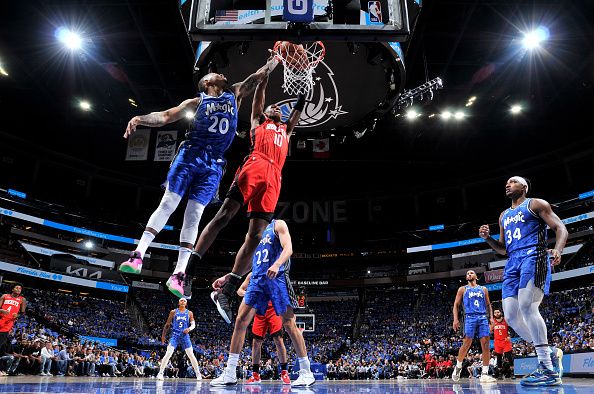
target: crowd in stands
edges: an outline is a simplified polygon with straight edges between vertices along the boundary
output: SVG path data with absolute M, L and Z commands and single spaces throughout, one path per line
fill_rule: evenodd
M 414 290 L 368 290 L 363 303 L 351 297 L 344 300 L 309 302 L 308 312 L 316 315 L 316 331 L 304 334 L 311 361 L 327 365 L 329 379 L 441 378 L 450 376 L 455 355 L 461 343 L 460 337 L 451 328 L 451 311 L 453 292 L 447 288 L 424 288 L 420 286 Z M 147 322 L 148 332 L 142 333 L 126 311 L 126 305 L 122 302 L 26 288 L 24 294 L 29 302 L 27 314 L 21 317 L 15 326 L 11 347 L 0 357 L 0 374 L 39 374 L 113 376 L 155 376 L 165 348 L 160 343 L 161 332 L 169 311 L 177 306 L 175 298 L 164 292 L 141 290 L 136 292 L 135 299 Z M 593 320 L 594 316 L 594 286 L 553 293 L 546 298 L 541 308 L 553 342 L 565 353 L 594 350 Z M 197 291 L 190 305 L 198 324 L 191 337 L 204 378 L 216 377 L 223 369 L 233 328 L 221 320 L 206 291 Z M 271 340 L 264 340 L 260 374 L 263 379 L 278 379 L 278 364 L 275 345 Z M 126 350 L 109 348 L 99 343 L 84 342 L 78 335 L 125 339 L 137 344 L 136 348 Z M 179 348 L 166 370 L 167 376 L 193 376 L 193 371 Z M 239 362 L 238 377 L 248 377 L 251 372 L 251 338 L 249 334 Z M 479 349 L 476 343 L 465 363 L 464 374 L 473 375 L 477 370 Z M 515 356 L 534 356 L 534 348 L 521 340 L 514 344 Z M 285 343 L 291 360 L 297 360 L 290 340 L 285 334 Z M 354 319 L 362 306 L 360 330 L 353 330 Z

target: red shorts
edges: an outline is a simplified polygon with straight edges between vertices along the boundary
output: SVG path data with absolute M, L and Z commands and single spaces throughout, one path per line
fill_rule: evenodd
M 11 331 L 13 327 L 16 320 L 13 316 L 7 316 L 3 314 L 1 315 L 0 316 L 0 332 L 7 332 Z
M 248 157 L 245 162 L 237 171 L 233 182 L 226 197 L 239 201 L 242 205 L 247 203 L 248 218 L 260 218 L 271 221 L 279 198 L 282 177 L 280 168 L 264 156 L 256 153 L 252 153 Z
M 269 302 L 265 315 L 260 315 L 256 314 L 254 320 L 252 328 L 252 332 L 255 337 L 262 339 L 266 336 L 266 333 L 270 333 L 271 336 L 280 335 L 282 327 L 282 319 L 278 316 L 276 314 L 271 302 Z
M 506 341 L 495 341 L 494 344 L 494 349 L 495 353 L 501 354 L 509 352 L 513 351 L 512 350 L 512 345 L 509 341 L 505 340 Z

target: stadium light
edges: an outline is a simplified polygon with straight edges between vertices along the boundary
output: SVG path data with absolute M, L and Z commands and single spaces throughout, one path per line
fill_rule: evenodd
M 76 50 L 81 49 L 82 45 L 82 39 L 78 33 L 72 31 L 65 27 L 61 27 L 56 30 L 55 35 L 58 40 L 70 50 L 72 51 Z
M 455 119 L 457 120 L 461 120 L 466 116 L 464 112 L 460 111 L 457 111 L 454 115 Z
M 94 243 L 93 242 L 89 240 L 84 243 L 84 247 L 87 249 L 92 249 L 94 247 Z
M 441 115 L 441 116 L 444 120 L 448 120 L 452 117 L 452 113 L 449 111 L 444 111 Z
M 523 109 L 521 105 L 517 104 L 514 105 L 510 107 L 510 112 L 514 115 L 516 115 L 522 112 Z
M 0 66 L 0 74 L 3 76 L 7 76 L 5 77 L 9 76 L 8 72 L 5 69 L 1 63 Z
M 543 26 L 539 26 L 538 28 L 530 32 L 525 33 L 522 42 L 524 47 L 529 50 L 535 49 L 540 47 L 542 43 L 548 39 L 550 34 L 548 29 Z
M 412 109 L 411 109 L 406 112 L 406 118 L 411 121 L 412 121 L 417 118 L 420 114 L 416 111 Z
M 189 119 L 190 120 L 194 118 L 194 113 L 191 111 L 186 111 L 185 114 L 186 119 Z
M 90 111 L 91 109 L 91 104 L 87 101 L 85 100 L 81 100 L 79 103 L 79 107 L 84 111 Z

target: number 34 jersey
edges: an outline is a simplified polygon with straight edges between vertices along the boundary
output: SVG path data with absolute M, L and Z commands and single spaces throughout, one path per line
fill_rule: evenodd
M 206 150 L 211 152 L 214 156 L 223 156 L 235 137 L 238 117 L 237 110 L 237 105 L 235 95 L 229 91 L 225 91 L 220 96 L 216 97 L 210 96 L 202 92 L 200 96 L 201 101 L 195 113 L 191 128 L 186 135 L 187 140 L 193 145 L 200 146 Z
M 507 254 L 509 255 L 518 250 L 537 247 L 540 248 L 546 248 L 547 237 L 546 232 L 546 225 L 540 217 L 530 209 L 530 205 L 531 199 L 528 198 L 515 208 L 509 208 L 505 210 L 501 218 L 501 226 L 503 229 Z

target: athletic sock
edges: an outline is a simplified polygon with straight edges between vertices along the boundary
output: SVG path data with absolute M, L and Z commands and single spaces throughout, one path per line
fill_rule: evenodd
M 553 367 L 550 355 L 550 347 L 547 345 L 536 345 L 535 348 L 539 362 L 543 363 L 543 365 L 548 369 L 553 371 Z
M 287 371 L 288 369 L 288 363 L 280 363 L 281 367 L 281 371 Z
M 227 369 L 232 370 L 234 373 L 236 370 L 236 368 L 238 364 L 239 358 L 239 354 L 236 354 L 230 353 L 228 359 L 227 365 Z
M 489 366 L 482 366 L 482 374 L 484 375 L 488 375 L 489 371 Z
M 196 266 L 197 266 L 200 261 L 202 257 L 200 254 L 194 251 L 193 253 L 192 251 L 186 266 L 184 269 L 185 273 L 191 276 L 194 276 Z
M 136 249 L 136 251 L 140 252 L 141 256 L 141 258 L 143 258 L 150 244 L 154 239 L 155 235 L 148 231 L 144 231 Z
M 260 371 L 260 365 L 258 364 L 253 364 L 253 372 L 255 373 L 259 373 Z
M 457 368 L 460 369 L 462 368 L 463 364 L 463 362 L 457 360 L 456 365 Z
M 298 358 L 298 361 L 300 370 L 303 369 L 310 371 L 310 362 L 307 356 L 306 357 L 300 358 Z
M 181 272 L 185 272 L 188 262 L 192 253 L 191 249 L 189 249 L 185 247 L 180 247 L 178 253 L 178 260 L 175 268 L 173 274 L 176 274 Z

